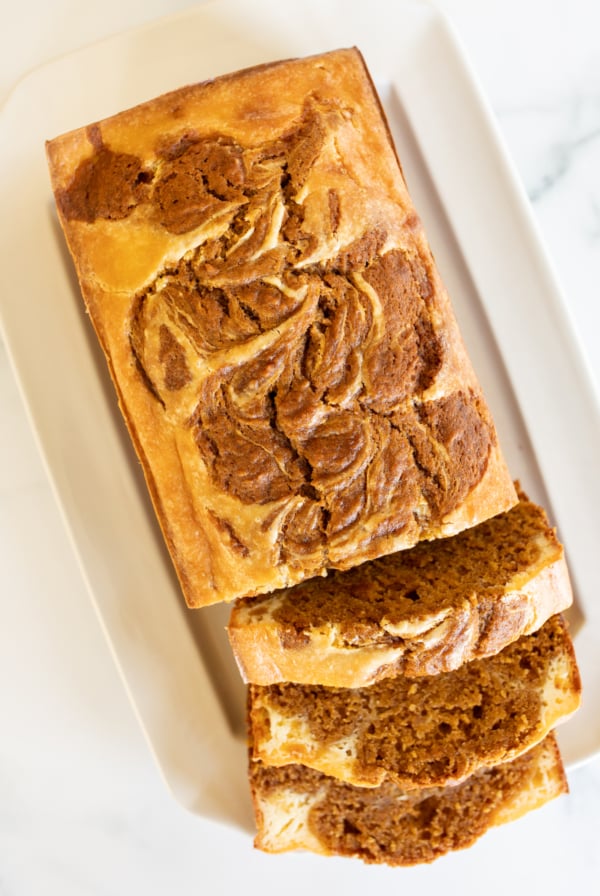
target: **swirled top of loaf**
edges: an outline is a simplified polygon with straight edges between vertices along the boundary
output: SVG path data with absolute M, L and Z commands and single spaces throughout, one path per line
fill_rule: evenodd
M 266 591 L 464 528 L 509 507 L 517 500 L 497 444 L 492 420 L 471 367 L 417 215 L 410 200 L 382 112 L 359 52 L 343 51 L 261 67 L 177 91 L 50 142 L 48 152 L 57 205 L 90 314 L 105 351 L 129 428 L 143 464 L 159 518 L 190 605 Z

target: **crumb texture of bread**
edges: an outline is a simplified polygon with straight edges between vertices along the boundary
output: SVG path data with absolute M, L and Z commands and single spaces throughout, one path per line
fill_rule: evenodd
M 537 630 L 548 618 L 570 607 L 573 597 L 563 549 L 543 510 L 520 492 L 518 505 L 508 511 L 449 538 L 425 542 L 343 572 L 334 572 L 273 594 L 239 600 L 233 606 L 228 627 L 229 640 L 245 681 L 265 686 L 283 681 L 339 687 L 363 687 L 396 674 L 415 676 L 448 672 L 471 660 L 493 655 L 521 636 Z
M 106 355 L 112 379 L 188 604 L 198 606 L 286 587 L 332 568 L 342 569 L 434 537 L 450 535 L 511 507 L 516 499 L 491 418 L 401 173 L 382 110 L 359 51 L 349 49 L 258 67 L 178 90 L 48 142 L 47 152 L 56 205 L 94 328 Z
M 360 689 L 337 689 L 286 683 L 266 687 L 250 686 L 249 713 L 253 757 L 273 766 L 299 763 L 357 786 L 374 787 L 389 779 L 405 789 L 456 784 L 481 768 L 510 760 L 531 748 L 580 706 L 581 684 L 571 640 L 561 615 L 555 615 L 535 633 L 522 637 L 492 657 L 467 663 L 453 672 L 416 678 L 397 676 Z
M 389 780 L 376 788 L 357 788 L 300 765 L 272 768 L 257 762 L 250 762 L 250 779 L 257 823 L 256 848 L 274 853 L 299 849 L 330 855 L 358 858 L 367 863 L 406 866 L 432 862 L 448 852 L 469 847 L 493 826 L 512 821 L 567 791 L 566 778 L 554 736 L 550 734 L 543 742 L 513 761 L 481 770 L 454 787 L 421 789 L 405 791 Z

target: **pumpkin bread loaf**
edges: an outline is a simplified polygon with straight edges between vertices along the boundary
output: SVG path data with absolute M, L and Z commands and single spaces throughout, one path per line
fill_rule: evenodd
M 539 534 L 490 564 L 492 584 L 479 571 L 476 527 L 495 517 L 500 528 L 517 499 L 491 417 L 402 173 L 380 102 L 359 51 L 348 48 L 307 58 L 266 64 L 177 90 L 48 141 L 47 156 L 56 206 L 84 299 L 189 608 L 276 592 L 273 616 L 257 602 L 237 605 L 229 631 L 240 666 L 251 680 L 250 650 L 258 667 L 277 666 L 279 677 L 312 667 L 315 684 L 257 683 L 249 688 L 250 780 L 257 818 L 257 847 L 270 851 L 301 848 L 392 864 L 412 864 L 470 844 L 490 826 L 516 816 L 565 790 L 564 771 L 549 729 L 577 706 L 580 686 L 569 637 L 557 613 L 571 600 L 564 561 L 546 521 L 519 524 Z M 467 567 L 452 566 L 452 538 L 474 532 Z M 254 633 L 257 620 L 293 666 L 285 668 Z M 449 571 L 444 595 L 430 585 L 444 567 Z M 360 565 L 347 600 L 342 573 Z M 287 603 L 291 586 L 307 587 L 295 604 Z M 439 541 L 439 559 L 428 559 L 431 541 Z M 353 625 L 338 610 L 344 602 L 355 616 Z M 405 571 L 395 558 L 411 548 Z M 419 567 L 418 586 L 409 576 L 411 562 Z
M 349 49 L 261 66 L 183 88 L 51 140 L 46 150 L 58 213 L 89 310 L 186 599 L 191 607 L 272 591 L 336 568 L 341 570 L 429 539 L 450 535 L 508 509 L 517 501 L 491 418 L 406 185 L 377 95 L 359 51 Z

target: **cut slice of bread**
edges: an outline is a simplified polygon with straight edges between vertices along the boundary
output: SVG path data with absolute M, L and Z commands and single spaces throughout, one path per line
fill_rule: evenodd
M 467 663 L 453 672 L 411 679 L 401 675 L 362 689 L 340 689 L 286 683 L 265 687 L 249 686 L 249 723 L 253 757 L 275 767 L 297 762 L 357 786 L 374 787 L 389 779 L 405 789 L 446 785 L 463 780 L 478 769 L 511 760 L 542 740 L 553 727 L 572 713 L 580 703 L 581 684 L 571 640 L 562 616 L 556 614 L 535 633 L 521 638 L 492 657 Z
M 514 640 L 539 628 L 549 617 L 566 609 L 572 603 L 572 592 L 562 547 L 544 512 L 521 492 L 519 504 L 509 511 L 450 538 L 435 540 L 363 565 L 346 572 L 334 572 L 271 595 L 241 600 L 234 605 L 228 628 L 230 642 L 244 681 L 265 686 L 283 681 L 351 688 L 360 687 L 399 673 L 412 676 L 431 675 L 456 669 L 466 661 L 492 655 Z
M 322 854 L 361 858 L 365 862 L 400 866 L 431 862 L 449 851 L 467 848 L 493 826 L 512 821 L 567 791 L 567 783 L 554 735 L 550 734 L 543 742 L 513 761 L 481 770 L 456 786 L 405 791 L 389 780 L 377 788 L 357 788 L 300 765 L 290 765 L 274 769 L 254 760 L 250 764 L 250 777 L 257 827 L 255 847 L 273 853 L 295 850 L 307 850 Z

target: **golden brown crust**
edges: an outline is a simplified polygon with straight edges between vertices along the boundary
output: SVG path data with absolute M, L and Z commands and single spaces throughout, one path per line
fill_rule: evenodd
M 58 211 L 93 324 L 105 353 L 132 439 L 142 462 L 158 516 L 190 607 L 273 590 L 334 568 L 342 568 L 470 526 L 511 506 L 516 500 L 490 417 L 398 164 L 386 124 L 359 52 L 344 51 L 264 66 L 177 91 L 49 142 L 47 152 Z
M 232 609 L 228 630 L 230 642 L 245 681 L 265 686 L 283 681 L 339 687 L 362 687 L 395 674 L 418 676 L 450 671 L 465 662 L 497 653 L 512 641 L 539 628 L 551 616 L 566 609 L 572 603 L 572 592 L 563 550 L 542 508 L 532 502 L 520 491 L 520 502 L 512 509 L 448 539 L 438 539 L 325 578 L 313 579 L 275 594 L 238 601 Z

